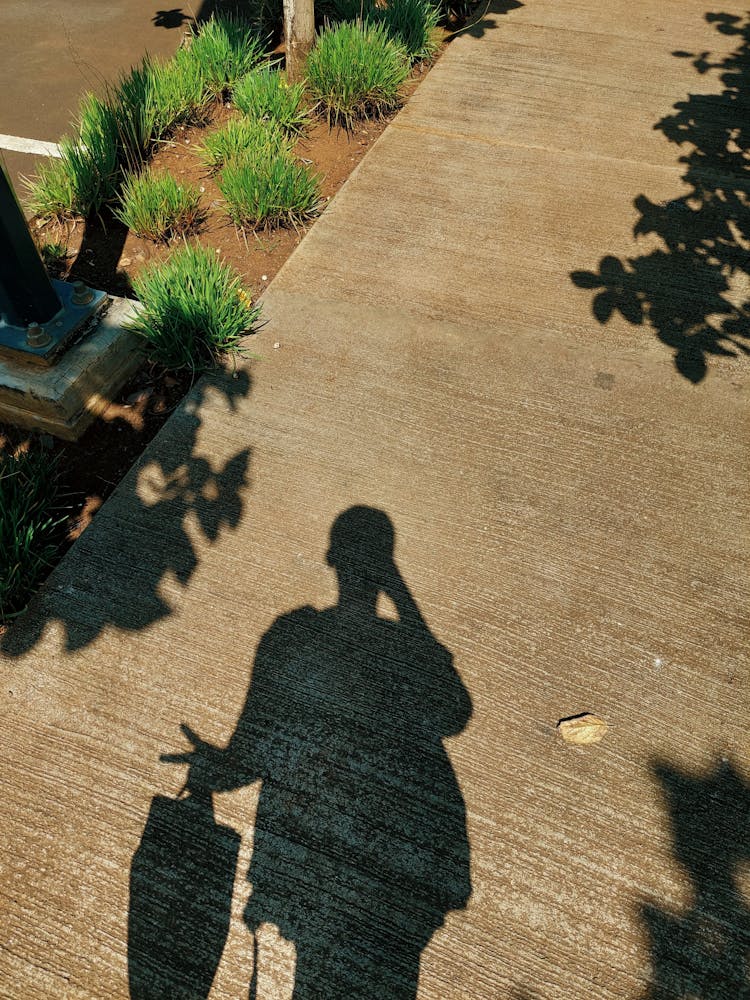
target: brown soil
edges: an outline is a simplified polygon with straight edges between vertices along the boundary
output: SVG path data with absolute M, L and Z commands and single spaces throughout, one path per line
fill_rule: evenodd
M 205 218 L 196 233 L 202 244 L 218 251 L 222 259 L 238 271 L 253 300 L 259 296 L 304 236 L 305 230 L 292 228 L 240 233 L 223 211 L 223 199 L 215 180 L 200 163 L 195 151 L 202 141 L 207 128 L 184 128 L 153 157 L 152 165 L 155 170 L 169 172 L 178 180 L 200 187 Z M 133 297 L 131 281 L 145 265 L 167 258 L 172 247 L 135 236 L 116 220 L 109 218 L 81 225 L 45 226 L 36 233 L 40 242 L 61 243 L 68 251 L 67 265 L 57 272 L 65 279 L 81 278 L 90 285 L 118 295 Z M 309 162 L 322 179 L 321 192 L 324 200 L 330 201 L 365 153 L 386 126 L 386 121 L 361 123 L 353 133 L 328 128 L 325 122 L 317 121 L 295 149 L 296 155 Z M 217 128 L 234 113 L 222 107 L 217 110 L 208 129 Z
M 61 551 L 81 533 L 187 392 L 195 376 L 185 372 L 169 372 L 146 362 L 101 416 L 76 443 L 62 442 L 43 434 L 40 444 L 58 460 L 67 516 L 62 526 Z M 179 180 L 195 183 L 202 188 L 205 220 L 197 234 L 201 243 L 218 251 L 222 259 L 238 271 L 250 296 L 257 300 L 306 233 L 302 230 L 283 228 L 270 232 L 240 234 L 222 211 L 220 191 L 194 153 L 207 130 L 218 127 L 235 111 L 218 105 L 206 128 L 184 128 L 153 157 L 153 168 L 171 171 Z M 111 216 L 104 219 L 60 225 L 32 221 L 31 226 L 40 249 L 49 244 L 59 244 L 67 250 L 65 259 L 49 266 L 52 275 L 67 280 L 81 279 L 91 286 L 118 296 L 133 297 L 132 280 L 147 263 L 166 258 L 171 248 L 135 236 Z M 322 197 L 330 201 L 387 125 L 387 120 L 361 122 L 351 134 L 318 120 L 296 147 L 296 154 L 310 163 L 320 176 Z M 27 448 L 35 435 L 0 423 L 0 452 Z M 408 100 L 420 81 L 424 68 L 416 68 L 404 94 Z

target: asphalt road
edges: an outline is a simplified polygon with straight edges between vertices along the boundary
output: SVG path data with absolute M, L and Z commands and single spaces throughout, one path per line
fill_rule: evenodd
M 82 94 L 89 90 L 98 91 L 141 58 L 144 53 L 167 56 L 173 53 L 192 17 L 205 17 L 213 5 L 209 3 L 188 3 L 173 8 L 156 0 L 122 0 L 75 2 L 59 0 L 4 0 L 0 25 L 0 63 L 3 81 L 0 90 L 0 155 L 19 194 L 23 191 L 19 176 L 34 174 L 40 160 L 39 156 L 1 148 L 10 145 L 2 136 L 37 141 L 56 142 L 68 127 Z

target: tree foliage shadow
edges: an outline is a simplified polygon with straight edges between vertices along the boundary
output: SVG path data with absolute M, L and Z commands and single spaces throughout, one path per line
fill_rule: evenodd
M 652 970 L 650 986 L 643 1000 L 748 1000 L 750 996 L 750 908 L 737 882 L 738 869 L 750 862 L 750 787 L 730 762 L 722 761 L 712 773 L 695 777 L 660 762 L 652 769 L 663 790 L 671 819 L 675 857 L 692 884 L 692 906 L 681 914 L 649 904 L 641 908 L 650 941 Z
M 736 356 L 750 353 L 750 294 L 738 303 L 731 281 L 750 276 L 750 18 L 721 13 L 705 15 L 720 33 L 738 38 L 737 48 L 718 62 L 710 62 L 710 53 L 673 52 L 677 58 L 691 58 L 698 73 L 718 72 L 723 88 L 719 94 L 692 94 L 674 106 L 675 112 L 653 126 L 677 146 L 691 148 L 678 162 L 685 164 L 684 180 L 692 190 L 665 203 L 654 203 L 643 193 L 633 202 L 641 215 L 634 228 L 635 237 L 655 235 L 664 245 L 648 254 L 622 260 L 609 254 L 601 259 L 598 271 L 573 271 L 570 277 L 578 287 L 596 292 L 591 308 L 596 319 L 604 325 L 616 311 L 633 325 L 649 324 L 663 343 L 674 349 L 676 369 L 694 384 L 706 377 L 708 356 Z
M 186 588 L 198 565 L 198 554 L 189 532 L 190 526 L 210 542 L 216 541 L 223 530 L 236 528 L 241 518 L 251 452 L 247 447 L 218 467 L 196 451 L 201 423 L 201 406 L 208 395 L 220 393 L 233 411 L 250 390 L 250 376 L 242 369 L 233 376 L 224 372 L 201 378 L 144 455 L 119 487 L 118 499 L 109 500 L 77 542 L 73 550 L 49 578 L 24 615 L 0 637 L 0 652 L 11 657 L 22 655 L 34 647 L 50 623 L 59 622 L 64 628 L 69 653 L 90 644 L 108 625 L 127 631 L 140 631 L 172 613 L 172 606 L 162 592 L 168 578 Z M 67 570 L 71 559 L 75 569 Z
M 249 3 L 245 0 L 203 0 L 196 14 L 186 13 L 182 7 L 157 10 L 151 22 L 157 27 L 172 29 L 196 25 L 208 20 L 215 15 L 239 16 L 275 29 L 273 35 L 274 42 L 278 41 L 278 28 L 283 18 L 282 9 L 282 0 L 253 0 Z M 486 5 L 484 0 L 476 6 L 474 14 L 470 13 L 470 3 L 463 0 L 444 0 L 444 6 L 451 9 L 455 7 L 461 20 L 468 19 L 469 24 L 455 33 L 459 35 L 466 34 L 478 38 L 498 26 L 493 16 L 504 15 L 525 5 L 519 0 L 492 0 Z M 322 10 L 316 12 L 316 21 L 322 25 L 327 5 L 322 0 L 315 5 Z M 471 21 L 477 12 L 481 15 L 477 21 Z
M 185 13 L 182 8 L 158 9 L 152 19 L 153 26 L 164 28 L 170 30 L 182 27 L 193 23 L 193 19 L 192 15 Z
M 488 6 L 483 2 L 478 5 L 477 10 L 480 14 L 479 20 L 473 21 L 473 15 L 468 15 L 469 24 L 457 32 L 457 36 L 468 35 L 475 38 L 482 38 L 488 31 L 496 29 L 499 25 L 494 17 L 505 15 L 514 10 L 525 6 L 520 0 L 491 0 Z
M 261 780 L 248 878 L 253 887 L 243 918 L 253 937 L 262 924 L 274 924 L 296 950 L 294 1000 L 416 1000 L 421 953 L 449 911 L 465 908 L 471 892 L 465 804 L 443 740 L 464 730 L 473 708 L 448 650 L 434 637 L 393 561 L 394 526 L 382 511 L 357 506 L 342 513 L 333 524 L 328 559 L 339 580 L 338 604 L 321 611 L 307 605 L 277 618 L 257 647 L 246 703 L 224 747 L 210 745 L 182 724 L 193 749 L 161 757 L 166 762 L 188 765 L 187 798 L 156 797 L 132 865 L 128 950 L 132 1000 L 207 998 L 226 939 L 238 849 L 238 834 L 214 820 L 210 796 Z M 377 615 L 377 594 L 382 591 L 393 601 L 398 621 Z M 250 998 L 257 988 L 257 937 L 256 944 Z
M 153 26 L 164 28 L 169 30 L 188 27 L 200 24 L 208 20 L 213 16 L 234 16 L 252 19 L 257 13 L 256 8 L 262 8 L 267 0 L 220 0 L 202 0 L 195 13 L 189 4 L 187 13 L 182 7 L 157 10 L 152 18 Z M 278 7 L 281 8 L 281 0 L 278 0 Z

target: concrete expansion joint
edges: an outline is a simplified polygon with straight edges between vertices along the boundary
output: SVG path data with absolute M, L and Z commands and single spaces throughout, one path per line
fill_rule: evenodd
M 519 21 L 510 20 L 502 24 L 502 35 L 496 32 L 490 37 L 493 43 L 505 43 L 511 35 L 523 35 L 529 30 L 547 34 L 553 31 L 559 38 L 602 38 L 629 43 L 636 42 L 648 43 L 653 40 L 653 35 L 630 32 L 618 32 L 609 25 L 603 30 L 592 27 L 584 28 L 569 24 L 564 26 L 556 25 L 552 28 L 547 24 L 527 20 Z M 531 49 L 537 48 L 539 43 L 525 44 L 514 37 L 512 40 L 514 45 Z
M 556 147 L 533 144 L 511 142 L 501 138 L 489 136 L 479 133 L 466 133 L 455 130 L 442 129 L 414 124 L 407 122 L 395 121 L 390 124 L 389 128 L 405 131 L 411 131 L 418 135 L 429 135 L 459 142 L 479 142 L 497 148 L 515 149 L 542 152 L 548 154 L 631 164 L 652 170 L 660 170 L 667 174 L 682 175 L 680 165 L 650 163 L 641 159 L 636 160 L 618 155 L 609 155 L 578 149 L 565 150 Z
M 390 123 L 390 127 L 400 130 L 411 131 L 419 135 L 433 135 L 440 138 L 452 139 L 456 141 L 473 141 L 482 142 L 488 145 L 494 146 L 509 145 L 501 140 L 493 137 L 480 134 L 462 132 L 454 130 L 447 130 L 413 124 L 396 120 Z

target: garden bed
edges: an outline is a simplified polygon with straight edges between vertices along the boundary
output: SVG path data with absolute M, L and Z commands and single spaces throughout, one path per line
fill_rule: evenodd
M 170 371 L 147 361 L 78 442 L 62 442 L 45 435 L 40 437 L 0 424 L 0 456 L 30 447 L 42 449 L 58 465 L 62 506 L 55 532 L 58 556 L 79 536 L 143 450 L 184 397 L 197 375 L 189 370 Z M 227 216 L 221 191 L 195 152 L 209 132 L 221 127 L 238 112 L 220 100 L 212 106 L 208 122 L 202 126 L 179 126 L 169 140 L 158 144 L 150 161 L 154 171 L 171 173 L 178 182 L 198 185 L 204 217 L 194 238 L 237 272 L 248 297 L 257 300 L 306 233 L 300 226 L 239 231 Z M 133 282 L 146 267 L 169 257 L 175 244 L 153 242 L 134 235 L 105 208 L 85 221 L 31 221 L 32 232 L 53 276 L 69 280 L 80 279 L 115 296 L 134 297 Z M 323 210 L 387 125 L 388 118 L 357 121 L 349 131 L 314 118 L 294 146 L 294 155 L 319 176 Z M 427 66 L 416 66 L 401 91 L 405 100 L 416 88 Z
M 69 505 L 66 535 L 74 541 L 187 392 L 195 377 L 190 371 L 170 372 L 146 362 L 99 418 L 77 442 L 63 442 L 45 436 L 43 442 L 50 452 L 59 457 L 62 481 Z M 237 270 L 250 297 L 256 301 L 305 235 L 305 231 L 283 228 L 268 233 L 240 234 L 215 203 L 221 199 L 214 179 L 209 177 L 193 152 L 206 130 L 188 127 L 154 158 L 154 165 L 168 169 L 181 181 L 191 181 L 207 188 L 203 197 L 208 207 L 206 220 L 198 235 L 202 245 L 218 250 L 222 259 Z M 70 255 L 65 266 L 56 268 L 56 275 L 68 280 L 78 279 L 114 295 L 133 297 L 132 281 L 149 262 L 166 259 L 172 247 L 136 237 L 113 218 L 106 223 L 50 225 L 35 230 L 41 247 L 49 242 L 62 244 Z M 319 121 L 297 145 L 298 154 L 310 159 L 322 177 L 322 197 L 332 199 L 388 122 L 365 122 L 350 135 Z M 28 433 L 0 425 L 0 447 L 25 441 Z
M 238 272 L 248 293 L 254 299 L 260 295 L 304 236 L 307 229 L 281 228 L 267 232 L 241 234 L 220 207 L 223 200 L 214 177 L 210 176 L 194 153 L 209 129 L 197 127 L 183 128 L 153 159 L 154 170 L 167 170 L 181 183 L 193 183 L 202 188 L 202 204 L 207 214 L 197 233 L 200 243 L 219 251 L 221 258 Z M 89 285 L 119 296 L 133 297 L 132 281 L 147 263 L 168 258 L 173 246 L 137 237 L 111 216 L 106 221 L 94 220 L 88 223 L 49 223 L 34 229 L 38 246 L 60 245 L 68 255 L 61 266 L 53 262 L 54 276 L 69 280 L 82 279 Z M 387 120 L 361 122 L 351 134 L 318 120 L 296 144 L 295 155 L 311 162 L 313 170 L 322 177 L 321 196 L 327 204 L 332 199 L 366 152 L 387 126 Z M 229 112 L 220 107 L 208 128 L 216 127 L 228 118 Z M 412 90 L 419 79 L 413 78 Z

